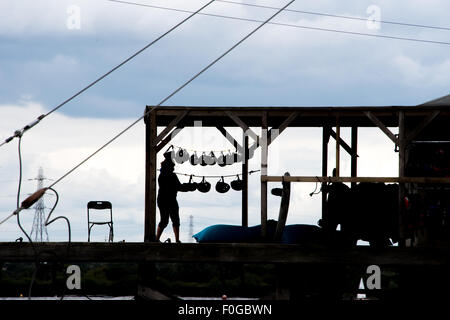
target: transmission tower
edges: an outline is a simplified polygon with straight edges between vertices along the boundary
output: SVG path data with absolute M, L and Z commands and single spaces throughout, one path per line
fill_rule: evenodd
M 34 207 L 35 212 L 32 229 L 31 233 L 31 237 L 36 242 L 40 242 L 49 241 L 47 230 L 45 223 L 45 212 L 44 197 L 41 197 L 38 201 Z M 43 171 L 42 167 L 40 167 L 38 172 L 38 176 L 34 179 L 30 180 L 37 180 L 37 190 L 43 188 L 43 182 L 44 178 Z
M 194 219 L 193 215 L 190 215 L 189 218 L 189 242 L 193 242 L 193 234 L 194 226 L 193 217 Z

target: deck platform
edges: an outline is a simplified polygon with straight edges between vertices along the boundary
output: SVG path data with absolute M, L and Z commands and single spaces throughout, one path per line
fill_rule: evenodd
M 240 243 L 207 244 L 185 243 L 180 244 L 158 243 L 92 243 L 81 242 L 71 243 L 67 252 L 67 243 L 61 242 L 34 244 L 39 252 L 39 261 L 82 262 L 127 262 L 131 263 L 150 262 L 193 262 L 224 263 L 229 262 L 244 263 L 317 264 L 377 265 L 392 266 L 442 266 L 450 264 L 450 248 L 406 248 L 392 247 L 381 249 L 377 249 L 365 246 L 361 246 L 354 248 L 337 248 L 315 247 L 300 245 L 269 244 L 265 243 L 244 244 Z M 0 261 L 7 262 L 31 262 L 37 259 L 31 243 L 20 243 L 2 242 L 0 246 Z

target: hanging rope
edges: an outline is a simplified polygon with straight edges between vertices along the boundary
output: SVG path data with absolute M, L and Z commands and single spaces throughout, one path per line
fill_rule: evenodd
M 226 178 L 231 177 L 242 176 L 243 174 L 241 173 L 225 175 L 199 175 L 182 173 L 178 172 L 174 172 L 175 174 L 183 176 L 201 178 Z M 249 174 L 250 175 L 257 172 L 260 172 L 260 170 L 253 170 L 248 172 Z

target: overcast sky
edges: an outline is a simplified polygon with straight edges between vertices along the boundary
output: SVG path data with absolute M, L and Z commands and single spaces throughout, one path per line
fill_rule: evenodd
M 360 36 L 267 24 L 253 36 L 170 100 L 164 105 L 261 106 L 301 106 L 416 105 L 449 93 L 450 62 L 448 45 Z M 39 115 L 50 110 L 157 37 L 189 14 L 103 0 L 50 1 L 2 0 L 0 6 L 0 138 L 4 139 Z M 22 146 L 24 168 L 22 198 L 35 189 L 38 168 L 43 166 L 45 177 L 56 179 L 141 115 L 146 105 L 156 104 L 257 26 L 257 23 L 206 16 L 196 16 L 120 69 L 48 117 L 24 136 Z M 143 239 L 144 189 L 144 124 L 140 124 L 56 186 L 61 198 L 54 215 L 66 215 L 72 223 L 73 239 L 79 241 L 87 240 L 86 203 L 91 200 L 108 200 L 112 202 L 115 226 L 115 240 L 139 241 Z M 278 16 L 274 22 L 371 34 L 450 42 L 450 30 L 370 23 L 370 18 L 448 28 L 449 1 L 438 0 L 380 1 L 315 1 L 295 1 L 289 9 L 355 17 L 369 20 L 351 20 L 327 16 L 286 12 Z M 320 129 L 288 129 L 271 147 L 269 174 L 319 175 L 321 171 Z M 221 196 L 213 191 L 206 195 L 197 193 L 179 195 L 182 224 L 182 241 L 188 241 L 189 214 L 194 216 L 194 232 L 215 223 L 240 224 L 240 193 L 233 191 Z M 359 175 L 397 175 L 396 156 L 388 139 L 375 130 L 362 130 L 360 141 Z M 15 209 L 18 175 L 17 140 L 0 148 L 0 220 Z M 288 223 L 316 223 L 320 216 L 320 195 L 310 197 L 314 184 L 295 184 Z M 219 133 L 211 129 L 197 139 L 195 130 L 187 130 L 175 139 L 174 144 L 198 150 L 220 150 L 230 148 Z M 217 2 L 205 9 L 207 13 L 262 20 L 273 14 L 274 10 Z M 259 173 L 250 176 L 250 225 L 259 224 Z M 140 3 L 194 11 L 207 2 L 198 0 L 180 1 L 135 0 Z M 180 172 L 203 174 L 231 174 L 239 172 L 241 166 L 199 168 L 184 164 L 176 168 Z M 12 241 L 22 235 L 15 218 L 0 226 L 0 241 Z M 48 228 L 50 241 L 63 241 L 67 239 L 64 222 L 57 222 Z M 269 194 L 269 218 L 276 218 L 280 201 Z M 21 214 L 25 228 L 30 232 L 34 211 L 29 209 Z M 288 1 L 235 1 L 279 7 Z M 93 237 L 98 241 L 105 241 L 107 231 L 99 227 Z M 349 174 L 349 158 L 343 153 L 343 174 Z M 259 169 L 258 152 L 250 164 L 250 169 Z M 49 195 L 45 197 L 46 206 L 51 207 L 55 198 Z M 348 130 L 343 129 L 344 138 L 349 136 Z M 173 237 L 169 231 L 163 238 Z M 241 132 L 231 130 L 237 137 Z

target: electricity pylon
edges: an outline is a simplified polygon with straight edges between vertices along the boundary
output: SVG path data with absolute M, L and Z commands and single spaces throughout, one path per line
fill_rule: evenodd
M 40 242 L 49 241 L 47 230 L 45 223 L 45 212 L 44 197 L 42 196 L 37 202 L 34 207 L 35 212 L 32 229 L 31 234 L 32 239 L 34 234 L 34 242 Z M 37 190 L 43 189 L 43 182 L 44 178 L 43 171 L 42 167 L 40 167 L 38 172 L 38 176 L 33 180 L 37 180 Z

